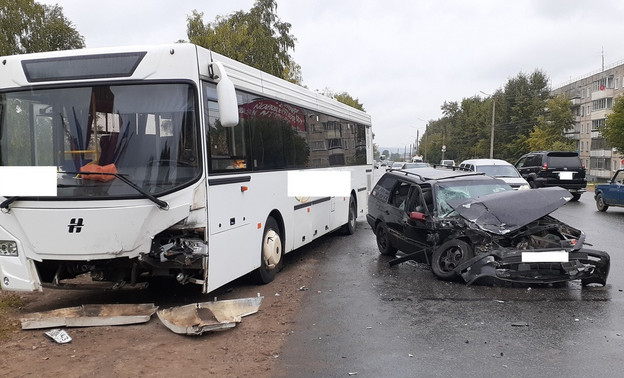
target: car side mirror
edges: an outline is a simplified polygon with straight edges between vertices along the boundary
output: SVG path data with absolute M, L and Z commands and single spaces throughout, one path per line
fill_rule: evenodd
M 425 221 L 426 220 L 426 216 L 424 213 L 420 212 L 411 212 L 410 215 L 410 219 L 413 220 Z

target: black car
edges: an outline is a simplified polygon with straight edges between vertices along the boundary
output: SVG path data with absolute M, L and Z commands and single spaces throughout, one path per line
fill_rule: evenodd
M 585 168 L 581 161 L 577 152 L 563 151 L 541 151 L 539 152 L 532 152 L 524 155 L 515 163 L 515 167 L 532 188 L 537 188 L 557 186 L 567 189 L 572 195 L 572 201 L 578 201 L 582 193 L 586 191 L 587 182 Z
M 417 170 L 390 171 L 380 178 L 369 197 L 367 220 L 375 234 L 379 251 L 385 255 L 395 255 L 398 249 L 405 253 L 390 264 L 408 260 L 416 260 L 429 263 L 434 274 L 441 279 L 453 280 L 461 277 L 468 284 L 488 278 L 514 282 L 539 283 L 561 282 L 580 279 L 584 285 L 595 283 L 605 285 L 611 259 L 606 252 L 588 249 L 583 246 L 585 238 L 584 233 L 548 215 L 565 204 L 571 196 L 568 191 L 558 187 L 516 191 L 503 181 L 475 172 L 471 173 L 430 168 L 421 168 Z

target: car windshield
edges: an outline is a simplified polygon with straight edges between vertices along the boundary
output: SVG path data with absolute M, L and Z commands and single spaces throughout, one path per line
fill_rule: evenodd
M 506 178 L 521 177 L 517 171 L 513 166 L 507 165 L 487 165 L 485 166 L 479 165 L 476 170 L 479 172 L 482 172 L 489 176 L 494 177 Z
M 187 184 L 199 177 L 201 171 L 196 97 L 192 86 L 185 83 L 168 83 L 162 84 L 85 86 L 68 88 L 50 88 L 0 93 L 0 166 L 54 166 L 59 171 L 57 196 L 75 199 L 98 198 L 141 197 L 146 193 L 158 195 Z
M 481 197 L 487 195 L 510 190 L 514 190 L 510 186 L 498 180 L 480 180 L 478 181 L 458 181 L 438 183 L 436 193 L 436 209 L 439 217 L 443 218 L 456 215 L 455 211 L 449 204 L 449 202 Z

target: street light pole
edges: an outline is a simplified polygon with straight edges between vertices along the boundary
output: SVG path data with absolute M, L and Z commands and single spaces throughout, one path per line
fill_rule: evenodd
M 490 146 L 490 159 L 493 159 L 494 139 L 494 135 L 495 117 L 495 99 L 493 95 L 480 91 L 482 93 L 486 95 L 491 96 L 493 102 L 492 111 L 491 131 Z

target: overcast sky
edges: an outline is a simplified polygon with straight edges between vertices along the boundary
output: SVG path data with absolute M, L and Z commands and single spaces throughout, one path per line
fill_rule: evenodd
M 529 74 L 539 68 L 550 78 L 552 87 L 600 70 L 604 53 L 604 62 L 607 66 L 624 60 L 624 3 L 620 0 L 435 0 L 277 0 L 280 21 L 292 23 L 291 33 L 298 39 L 292 57 L 301 66 L 304 84 L 311 90 L 329 88 L 336 92 L 347 92 L 362 103 L 372 117 L 376 143 L 381 147 L 403 148 L 424 132 L 426 120 L 437 119 L 442 115 L 440 108 L 444 101 L 457 101 L 477 95 L 485 97 L 480 91 L 492 93 L 521 72 Z M 109 0 L 96 2 L 81 0 L 36 0 L 41 3 L 61 5 L 65 15 L 85 38 L 87 47 L 169 43 L 186 38 L 186 18 L 194 10 L 204 13 L 204 22 L 213 22 L 218 15 L 225 16 L 239 10 L 249 11 L 255 0 Z

